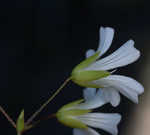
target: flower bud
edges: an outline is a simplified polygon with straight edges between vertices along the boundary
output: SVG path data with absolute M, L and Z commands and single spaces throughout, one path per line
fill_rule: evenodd
M 24 110 L 22 110 L 17 120 L 16 127 L 18 133 L 19 133 L 23 132 L 25 128 L 24 119 Z

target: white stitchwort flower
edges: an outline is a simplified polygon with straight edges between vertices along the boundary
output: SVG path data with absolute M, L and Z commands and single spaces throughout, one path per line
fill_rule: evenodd
M 85 94 L 85 99 L 87 99 L 84 103 L 83 100 L 79 100 L 68 104 L 62 107 L 56 114 L 58 121 L 67 126 L 74 128 L 73 131 L 73 135 L 100 135 L 100 134 L 90 127 L 97 128 L 101 129 L 110 133 L 113 135 L 117 135 L 118 133 L 118 131 L 117 126 L 121 119 L 121 115 L 117 113 L 99 113 L 93 112 L 93 114 L 91 109 L 93 109 L 101 106 L 100 102 L 97 102 L 97 97 L 98 99 L 99 94 L 94 94 L 93 92 L 93 96 Z
M 86 60 L 85 60 L 75 67 L 73 71 L 72 72 L 72 80 L 76 83 L 80 85 L 85 87 L 89 87 L 87 90 L 88 92 L 93 90 L 97 88 L 100 88 L 101 92 L 101 94 L 105 100 L 105 102 L 110 102 L 113 106 L 117 106 L 120 102 L 120 97 L 119 92 L 121 93 L 135 103 L 138 103 L 138 95 L 143 93 L 144 92 L 144 88 L 143 87 L 140 83 L 133 79 L 129 77 L 118 75 L 112 74 L 114 73 L 109 70 L 115 69 L 119 67 L 125 66 L 134 62 L 140 57 L 140 52 L 134 46 L 134 41 L 130 40 L 125 43 L 117 50 L 108 56 L 103 58 L 99 59 L 110 47 L 113 39 L 114 33 L 114 29 L 109 27 L 103 28 L 105 27 L 101 27 L 100 30 L 100 40 L 98 49 L 95 52 L 92 48 L 86 52 Z

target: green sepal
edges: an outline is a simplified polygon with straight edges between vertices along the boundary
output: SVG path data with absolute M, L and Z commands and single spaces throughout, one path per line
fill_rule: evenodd
M 71 116 L 66 116 L 66 115 L 62 113 L 59 113 L 56 115 L 59 122 L 66 126 L 73 128 L 83 128 L 84 129 L 88 127 L 85 125 L 85 124 Z
M 101 87 L 94 84 L 90 84 L 90 82 L 96 80 L 106 77 L 110 75 L 110 72 L 101 70 L 85 70 L 84 68 L 88 67 L 91 64 L 97 60 L 98 57 L 99 59 L 99 53 L 101 52 L 98 52 L 96 53 L 85 60 L 78 65 L 74 68 L 71 74 L 71 80 L 77 84 L 81 86 L 86 87 L 90 86 L 91 87 L 97 88 Z
M 69 116 L 69 115 L 72 116 L 70 115 L 74 116 L 77 116 L 86 114 L 92 111 L 93 110 L 88 110 L 76 109 L 72 109 L 65 112 L 65 114 Z
M 60 122 L 66 126 L 73 128 L 87 128 L 87 126 L 83 123 L 74 117 L 76 116 L 83 115 L 88 113 L 92 111 L 90 110 L 85 110 L 75 109 L 71 109 L 73 110 L 59 111 L 58 112 L 56 115 L 57 118 L 59 122 Z
M 18 133 L 19 133 L 23 132 L 25 128 L 24 119 L 24 110 L 22 110 L 17 120 L 16 127 Z
M 81 100 L 79 100 L 75 101 L 63 106 L 61 109 L 60 108 L 56 114 L 56 118 L 57 116 L 58 121 L 66 126 L 73 128 L 87 128 L 87 126 L 76 118 L 76 116 L 78 116 L 86 114 L 92 111 L 90 110 L 74 109 L 74 107 L 84 101 L 83 100 L 82 98 Z
M 83 82 L 87 82 L 100 79 L 101 78 L 103 78 L 108 76 L 111 74 L 107 71 L 106 71 L 98 70 L 100 71 L 92 70 L 87 71 L 89 70 L 84 70 L 79 72 L 73 75 L 75 76 L 72 76 L 72 80 L 77 83 Z
M 58 110 L 60 111 L 64 111 L 69 109 L 67 108 L 70 108 L 79 104 L 84 101 L 84 99 L 81 99 L 77 100 L 65 105 Z
M 98 50 L 98 52 L 91 56 L 86 59 L 79 64 L 73 69 L 72 73 L 72 75 L 77 73 L 76 72 L 80 71 L 82 69 L 87 67 L 91 64 L 96 61 L 99 56 L 100 52 Z

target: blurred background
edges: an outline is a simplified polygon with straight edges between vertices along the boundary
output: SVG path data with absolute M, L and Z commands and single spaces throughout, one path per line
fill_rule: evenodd
M 36 111 L 63 82 L 70 74 L 74 66 L 85 58 L 85 51 L 91 48 L 96 49 L 98 45 L 99 33 L 98 33 L 100 26 L 107 26 L 115 28 L 115 36 L 111 48 L 106 55 L 109 54 L 118 48 L 124 43 L 131 38 L 135 40 L 135 45 L 141 52 L 141 58 L 136 62 L 123 68 L 119 68 L 116 73 L 126 75 L 134 78 L 143 84 L 145 88 L 145 93 L 139 98 L 139 105 L 134 104 L 122 96 L 122 102 L 117 108 L 113 108 L 108 104 L 98 110 L 104 112 L 117 112 L 121 113 L 123 117 L 119 127 L 119 135 L 149 135 L 150 129 L 149 127 L 150 123 L 150 110 L 149 106 L 150 100 L 149 84 L 150 66 L 150 55 L 149 51 L 150 47 L 150 12 L 149 3 L 145 0 L 61 0 L 56 0 L 52 1 L 44 0 L 7 0 L 3 1 L 0 1 L 0 104 L 15 121 L 23 107 L 25 110 L 25 118 L 27 119 L 32 113 Z M 56 98 L 42 112 L 36 119 L 46 116 L 57 111 L 62 105 L 82 97 L 82 88 L 70 82 Z M 60 124 L 55 119 L 51 119 L 42 123 L 30 131 L 24 134 L 37 135 L 43 135 L 58 134 L 71 135 L 73 130 Z M 2 114 L 0 114 L 0 134 L 6 134 L 16 135 L 15 129 L 10 125 Z M 106 132 L 99 130 L 102 135 L 109 135 Z

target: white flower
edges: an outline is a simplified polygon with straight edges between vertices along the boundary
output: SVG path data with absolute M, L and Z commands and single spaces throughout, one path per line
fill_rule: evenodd
M 104 100 L 102 104 L 101 105 L 98 101 L 97 103 L 97 96 L 99 96 L 98 94 L 94 93 L 93 92 L 93 96 L 85 95 L 86 100 L 87 99 L 85 102 L 81 102 L 84 100 L 79 100 L 66 105 L 61 108 L 56 114 L 58 121 L 67 126 L 74 128 L 73 133 L 73 135 L 99 135 L 99 133 L 92 129 L 90 127 L 97 128 L 104 130 L 112 134 L 113 135 L 117 135 L 118 133 L 118 131 L 117 126 L 121 119 L 121 115 L 116 113 L 95 113 L 97 112 L 92 113 L 91 110 L 101 106 L 103 104 L 105 104 Z M 87 126 L 91 126 L 89 127 Z
M 87 73 L 92 71 L 92 72 L 96 71 L 98 75 L 98 71 L 104 72 L 102 76 L 98 78 L 92 76 L 92 79 L 82 81 L 82 79 L 80 80 L 76 80 L 79 78 L 76 77 L 74 82 L 75 82 L 82 86 L 89 87 L 88 91 L 93 90 L 93 88 L 100 88 L 101 92 L 101 93 L 105 99 L 106 102 L 110 102 L 113 106 L 117 106 L 120 102 L 120 96 L 118 92 L 122 93 L 125 96 L 131 100 L 136 103 L 138 103 L 138 95 L 143 93 L 144 92 L 144 88 L 143 87 L 140 83 L 133 79 L 129 77 L 118 75 L 112 75 L 110 74 L 114 72 L 110 72 L 108 71 L 119 67 L 125 66 L 134 62 L 140 57 L 140 53 L 134 46 L 134 42 L 135 41 L 131 40 L 128 41 L 124 44 L 117 50 L 115 52 L 104 58 L 100 59 L 99 58 L 109 49 L 113 39 L 114 33 L 114 29 L 109 27 L 103 28 L 102 26 L 100 29 L 100 39 L 99 46 L 96 52 L 95 51 L 91 49 L 86 52 L 86 55 L 87 59 L 91 59 L 91 57 L 96 56 L 95 59 L 78 70 L 78 73 L 82 73 L 80 76 L 84 73 L 81 72 L 85 72 Z

